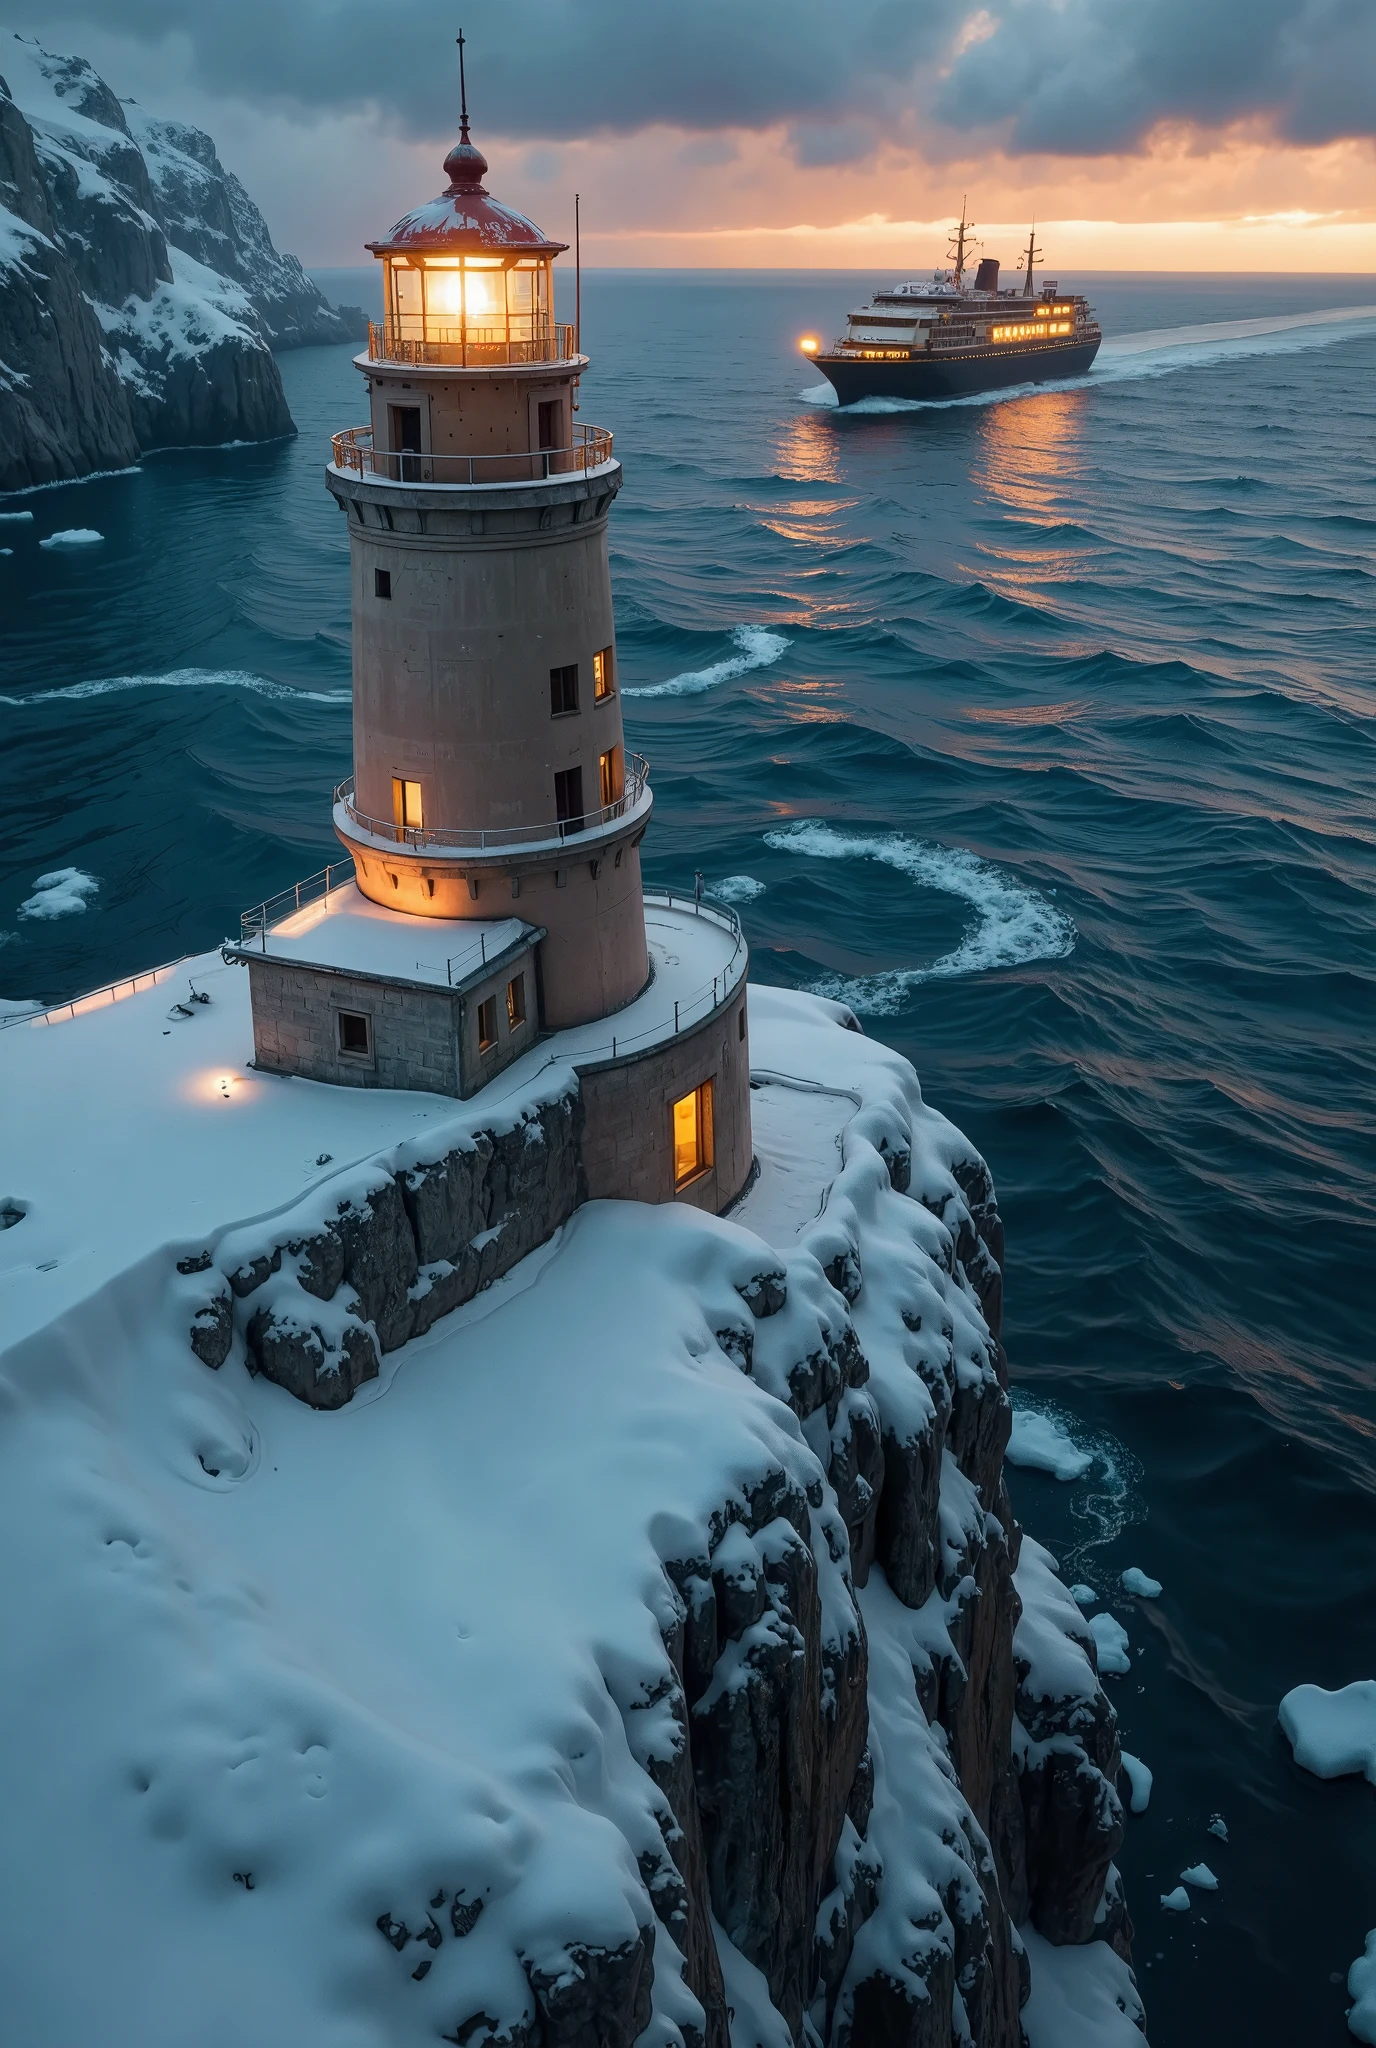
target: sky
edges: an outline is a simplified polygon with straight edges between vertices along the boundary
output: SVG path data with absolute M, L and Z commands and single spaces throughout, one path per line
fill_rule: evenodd
M 783 0 L 461 0 L 474 134 L 490 161 L 489 189 L 562 239 L 571 238 L 573 190 L 582 193 L 583 255 L 589 264 L 856 268 L 934 265 L 965 193 L 985 252 L 1012 266 L 1034 215 L 1048 269 L 1376 270 L 1376 0 Z M 457 10 L 420 0 L 46 0 L 40 19 L 9 12 L 7 26 L 92 61 L 119 95 L 206 128 L 266 215 L 278 245 L 317 267 L 367 262 L 361 245 L 445 183 L 438 166 L 458 131 Z

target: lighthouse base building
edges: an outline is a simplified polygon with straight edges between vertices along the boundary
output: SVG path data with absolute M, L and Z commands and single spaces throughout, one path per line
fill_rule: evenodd
M 224 952 L 249 968 L 257 1068 L 348 1087 L 420 1090 L 468 1099 L 495 1085 L 503 1097 L 555 1062 L 579 1075 L 586 1194 L 726 1209 L 752 1174 L 746 984 L 748 952 L 736 913 L 697 894 L 643 890 L 639 851 L 654 810 L 649 764 L 624 749 L 607 542 L 608 517 L 623 477 L 610 432 L 575 420 L 584 357 L 575 330 L 553 319 L 553 262 L 564 246 L 488 195 L 465 113 L 461 141 L 445 160 L 448 189 L 370 246 L 383 264 L 385 313 L 356 362 L 368 393 L 368 423 L 336 433 L 325 480 L 349 526 L 352 586 L 354 774 L 335 791 L 333 824 L 348 858 L 243 916 L 240 940 Z

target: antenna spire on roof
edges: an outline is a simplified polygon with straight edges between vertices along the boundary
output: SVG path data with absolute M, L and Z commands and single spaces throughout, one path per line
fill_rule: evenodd
M 469 121 L 466 98 L 466 82 L 464 57 L 465 37 L 461 30 L 456 40 L 459 52 L 461 91 L 461 143 L 470 142 Z

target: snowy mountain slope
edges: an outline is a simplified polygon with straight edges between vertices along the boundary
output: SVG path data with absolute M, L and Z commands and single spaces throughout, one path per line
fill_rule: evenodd
M 1127 1945 L 1116 1887 L 1116 1736 L 1081 1620 L 1042 1551 L 1021 1544 L 1000 1475 L 1008 1409 L 997 1337 L 999 1223 L 986 1170 L 961 1135 L 923 1103 L 912 1068 L 814 998 L 751 990 L 762 1174 L 736 1216 L 591 1203 L 485 1292 L 392 1352 L 346 1407 L 322 1414 L 247 1370 L 246 1319 L 307 1185 L 350 1190 L 382 1155 L 403 1175 L 484 1118 L 483 1097 L 463 1105 L 252 1078 L 259 1095 L 236 1102 L 225 1049 L 249 1042 L 245 978 L 222 968 L 209 1007 L 163 1034 L 171 982 L 55 1025 L 21 1019 L 0 1033 L 3 1285 L 28 1333 L 0 1352 L 0 1525 L 13 1567 L 0 1583 L 0 1615 L 15 1681 L 0 1700 L 0 1947 L 16 2037 L 37 2048 L 98 2036 L 118 2048 L 291 2043 L 360 2048 L 431 2042 L 728 2048 L 758 2043 L 1018 2048 L 1026 1921 L 1084 1950 L 1095 1988 L 1126 2015 L 1131 1982 L 1097 1934 Z M 235 1279 L 235 1336 L 216 1372 L 188 1344 L 193 1295 Z M 72 1136 L 26 1117 L 39 1055 L 48 1083 L 70 1074 Z M 143 1033 L 152 1048 L 112 1091 L 82 1082 Z M 80 1871 L 82 1968 L 71 1969 L 73 1869 Z M 574 1078 L 546 1068 L 535 1093 L 550 1103 Z M 486 1107 L 509 1124 L 536 1095 Z
M 127 464 L 149 447 L 274 437 L 293 431 L 271 348 L 303 341 L 348 339 L 362 321 L 329 308 L 295 261 L 274 251 L 265 224 L 200 132 L 124 107 L 84 60 L 53 55 L 14 35 L 0 42 L 0 491 Z

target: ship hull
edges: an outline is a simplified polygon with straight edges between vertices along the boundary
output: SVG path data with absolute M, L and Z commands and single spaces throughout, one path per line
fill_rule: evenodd
M 1018 351 L 993 350 L 895 360 L 859 360 L 847 355 L 819 355 L 813 359 L 836 390 L 839 403 L 844 407 L 865 398 L 880 397 L 913 401 L 944 401 L 1032 382 L 1058 381 L 1087 373 L 1100 345 L 1098 340 Z

